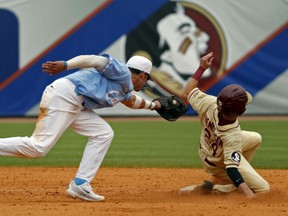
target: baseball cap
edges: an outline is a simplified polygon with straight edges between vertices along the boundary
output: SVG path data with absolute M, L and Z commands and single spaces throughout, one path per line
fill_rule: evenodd
M 142 56 L 134 55 L 136 56 L 132 56 L 126 63 L 127 67 L 139 70 L 140 71 L 142 71 L 148 74 L 149 75 L 149 79 L 151 79 L 152 62 L 148 59 Z
M 235 115 L 240 115 L 244 113 L 246 109 L 246 105 L 252 102 L 253 98 L 251 94 L 248 92 L 241 86 L 237 84 L 230 84 L 223 88 L 220 92 L 217 97 L 217 105 L 220 111 L 225 114 L 234 116 Z

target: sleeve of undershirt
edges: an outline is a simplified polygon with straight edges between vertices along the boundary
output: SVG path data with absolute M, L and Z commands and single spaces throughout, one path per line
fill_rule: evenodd
M 242 176 L 238 170 L 238 168 L 232 167 L 226 169 L 227 173 L 227 174 L 236 187 L 238 187 L 242 182 L 243 184 L 244 180 Z

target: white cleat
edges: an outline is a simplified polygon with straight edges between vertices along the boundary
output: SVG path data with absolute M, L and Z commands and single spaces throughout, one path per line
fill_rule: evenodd
M 88 201 L 104 201 L 105 199 L 105 197 L 97 194 L 93 192 L 93 190 L 91 186 L 88 182 L 84 182 L 86 183 L 80 185 L 76 185 L 74 181 L 72 179 L 66 191 L 68 195 L 74 198 L 77 198 Z
M 189 186 L 182 188 L 179 190 L 178 194 L 182 195 L 183 194 L 188 194 L 194 191 L 195 191 L 195 189 L 199 186 L 197 185 L 192 185 L 190 186 Z
M 188 194 L 195 191 L 200 192 L 202 194 L 211 194 L 212 191 L 214 186 L 212 182 L 205 180 L 204 180 L 203 184 L 199 185 L 193 185 L 185 187 L 179 190 L 178 194 Z

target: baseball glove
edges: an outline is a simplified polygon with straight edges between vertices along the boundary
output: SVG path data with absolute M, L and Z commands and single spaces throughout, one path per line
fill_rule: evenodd
M 159 101 L 161 105 L 161 109 L 158 109 L 156 110 L 160 116 L 169 121 L 175 121 L 186 112 L 188 111 L 188 107 L 184 102 L 182 99 L 177 96 L 173 95 L 174 96 L 165 96 L 154 99 L 153 101 Z

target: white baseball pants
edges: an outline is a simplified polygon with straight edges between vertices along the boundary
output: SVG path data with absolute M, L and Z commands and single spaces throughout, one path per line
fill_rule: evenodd
M 81 135 L 88 137 L 88 139 L 76 177 L 84 179 L 91 183 L 98 170 L 114 137 L 114 132 L 107 122 L 91 110 L 84 109 L 82 105 L 83 101 L 83 96 L 78 96 L 75 92 L 75 85 L 68 80 L 64 78 L 55 81 L 47 87 L 43 93 L 40 105 L 40 113 L 37 120 L 35 129 L 31 137 L 20 137 L 4 138 L 0 139 L 0 156 L 10 156 L 28 158 L 37 158 L 45 156 L 68 127 L 72 128 L 76 132 Z

